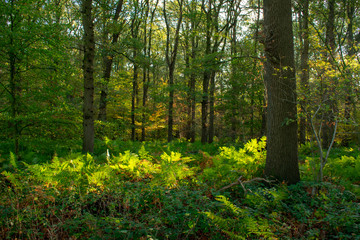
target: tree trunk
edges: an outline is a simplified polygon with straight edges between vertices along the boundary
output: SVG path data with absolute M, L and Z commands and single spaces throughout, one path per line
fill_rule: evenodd
M 214 71 L 213 70 L 210 79 L 210 86 L 209 109 L 209 126 L 208 139 L 208 143 L 212 143 L 214 139 L 215 131 L 214 123 L 215 119 L 215 78 L 216 72 Z
M 111 51 L 110 53 L 106 54 L 103 59 L 103 79 L 102 88 L 100 94 L 99 107 L 98 120 L 102 121 L 106 121 L 107 119 L 107 106 L 108 86 L 108 82 L 109 84 L 111 74 L 114 55 Z M 120 0 L 117 5 L 116 11 L 113 20 L 114 24 L 117 21 L 120 15 L 121 9 L 122 11 L 123 0 Z M 120 33 L 121 32 L 117 32 L 112 35 L 112 40 L 111 45 L 115 45 L 117 43 Z M 105 33 L 107 38 L 108 33 Z
M 355 106 L 352 110 L 352 106 L 354 106 L 354 83 L 353 85 L 354 80 L 352 76 L 352 71 L 347 69 L 346 74 L 348 80 L 345 83 L 345 106 L 344 111 L 345 125 L 344 129 L 346 133 L 345 133 L 341 143 L 344 146 L 348 146 L 351 140 L 352 136 L 349 132 L 351 128 L 350 123 L 352 113 L 355 117 Z M 353 27 L 354 20 L 354 16 L 355 10 L 354 1 L 349 0 L 346 1 L 347 23 L 347 49 L 349 58 L 351 59 L 355 56 L 354 37 L 354 25 Z
M 196 49 L 197 45 L 193 31 L 195 31 L 193 27 L 194 25 L 192 21 L 191 26 L 192 35 L 191 33 L 191 46 L 187 38 L 185 41 L 185 67 L 186 77 L 188 80 L 187 84 L 188 88 L 187 95 L 187 112 L 186 123 L 185 136 L 188 141 L 189 139 L 191 143 L 195 141 L 195 103 L 196 99 L 195 94 L 196 76 L 194 70 L 193 63 L 196 56 Z M 187 51 L 190 50 L 190 54 L 189 51 Z
M 180 28 L 182 20 L 183 14 L 183 0 L 178 1 L 179 5 L 179 16 L 177 22 L 173 40 L 174 42 L 172 50 L 170 50 L 170 30 L 171 32 L 170 22 L 167 15 L 166 2 L 164 0 L 163 7 L 163 12 L 165 20 L 167 32 L 166 51 L 166 62 L 168 67 L 169 75 L 169 94 L 168 117 L 168 142 L 171 142 L 173 139 L 173 119 L 174 97 L 174 74 L 178 49 L 180 34 Z
M 84 35 L 83 39 L 84 43 L 83 75 L 84 77 L 84 94 L 83 117 L 83 146 L 82 151 L 92 153 L 94 150 L 94 108 L 93 104 L 94 92 L 94 63 L 95 49 L 94 26 L 92 14 L 92 0 L 82 0 L 82 20 L 84 31 Z
M 334 114 L 337 110 L 335 98 L 336 94 L 335 93 L 336 88 L 335 85 L 337 85 L 335 81 L 332 77 L 328 77 L 327 82 L 324 82 L 323 86 L 324 90 L 324 100 L 328 106 L 327 110 L 325 110 L 323 115 L 324 117 L 322 136 L 322 145 L 324 149 L 328 149 L 331 143 L 334 130 L 335 122 L 335 118 Z M 334 68 L 334 64 L 335 44 L 335 32 L 334 34 L 335 28 L 335 0 L 328 0 L 328 15 L 326 27 L 326 44 L 328 49 L 327 58 L 330 63 Z M 335 82 L 330 83 L 333 79 Z
M 133 56 L 134 61 L 133 66 L 133 71 L 132 92 L 131 111 L 131 140 L 134 141 L 136 140 L 136 121 L 135 114 L 136 106 L 136 102 L 138 91 L 138 64 L 136 63 L 137 51 L 135 50 L 134 49 Z
M 268 100 L 267 119 L 267 155 L 265 169 L 265 175 L 280 181 L 284 181 L 290 184 L 297 183 L 300 179 L 298 163 L 297 126 L 296 113 L 297 115 L 296 100 L 296 86 L 293 37 L 292 24 L 292 15 L 291 0 L 264 0 L 264 20 L 265 42 L 264 40 L 266 58 L 265 69 L 265 79 L 266 83 Z
M 210 64 L 208 60 L 207 59 L 204 63 L 204 69 L 202 85 L 203 94 L 202 92 L 201 111 L 201 143 L 206 143 L 208 140 L 208 135 L 207 122 L 208 112 L 209 86 L 211 75 Z M 205 59 L 210 54 L 211 50 L 211 39 L 210 26 L 208 26 L 206 37 L 206 42 Z M 210 24 L 209 22 L 208 25 Z
M 308 26 L 309 10 L 309 0 L 304 0 L 301 6 L 301 11 L 300 34 L 301 38 L 300 39 L 302 43 L 300 69 L 301 67 L 301 77 L 300 81 L 301 87 L 300 87 L 302 95 L 300 98 L 300 119 L 299 126 L 300 124 L 299 131 L 299 143 L 304 144 L 306 140 L 307 123 L 307 119 L 306 115 L 307 113 L 306 108 L 308 104 L 306 97 L 310 95 L 309 82 L 309 66 L 308 62 L 309 58 L 309 30 Z
M 20 134 L 19 127 L 19 123 L 17 119 L 18 113 L 18 103 L 17 99 L 19 90 L 19 84 L 16 80 L 16 57 L 15 55 L 11 50 L 9 54 L 10 63 L 9 68 L 10 66 L 10 82 L 11 104 L 11 112 L 13 131 L 14 149 L 14 153 L 16 157 L 18 157 L 19 149 L 19 140 Z M 12 47 L 13 45 L 13 40 L 11 37 L 10 44 Z

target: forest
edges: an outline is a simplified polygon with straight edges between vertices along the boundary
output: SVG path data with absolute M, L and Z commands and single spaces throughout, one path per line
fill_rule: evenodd
M 360 90 L 360 0 L 354 0 L 50 0 L 0 0 L 0 239 L 213 239 L 360 239 Z

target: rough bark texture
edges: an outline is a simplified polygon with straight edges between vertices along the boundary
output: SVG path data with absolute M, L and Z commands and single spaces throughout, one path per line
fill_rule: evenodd
M 296 106 L 296 87 L 293 38 L 292 23 L 291 0 L 264 0 L 264 20 L 265 42 L 264 40 L 266 58 L 265 73 L 265 81 L 267 89 L 268 102 L 267 117 L 267 154 L 265 170 L 265 175 L 272 178 L 292 184 L 300 181 L 298 162 L 297 127 L 296 115 L 297 111 Z
M 94 64 L 95 48 L 94 29 L 94 25 L 92 15 L 92 0 L 82 0 L 82 20 L 84 31 L 84 35 L 83 39 L 84 45 L 83 73 L 84 79 L 84 94 L 83 117 L 83 152 L 88 152 L 92 153 L 94 150 L 94 106 L 93 102 L 94 94 Z

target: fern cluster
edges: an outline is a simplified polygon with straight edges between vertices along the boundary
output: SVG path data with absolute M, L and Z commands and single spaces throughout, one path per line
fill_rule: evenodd
M 230 200 L 224 196 L 220 195 L 215 198 L 222 204 L 222 211 L 220 212 L 220 216 L 215 214 L 211 212 L 205 212 L 205 215 L 211 220 L 214 225 L 220 229 L 225 233 L 232 239 L 257 239 L 262 238 L 268 239 L 274 236 L 273 232 L 272 232 L 268 221 L 257 214 L 256 214 L 249 208 L 244 207 L 240 208 L 233 203 L 229 201 Z
M 203 174 L 198 178 L 202 181 L 207 182 L 214 186 L 219 187 L 229 183 L 233 182 L 241 176 L 245 179 L 251 179 L 255 177 L 262 176 L 263 170 L 265 165 L 266 153 L 265 149 L 266 141 L 266 137 L 262 137 L 259 141 L 254 139 L 246 143 L 244 147 L 237 150 L 233 147 L 220 147 L 220 153 L 213 158 L 213 164 L 211 167 L 204 169 Z

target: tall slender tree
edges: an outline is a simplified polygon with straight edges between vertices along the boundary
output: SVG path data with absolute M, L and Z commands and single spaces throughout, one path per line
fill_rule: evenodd
M 112 47 L 117 43 L 120 35 L 120 31 L 116 31 L 112 33 L 111 40 L 111 46 L 108 50 L 107 48 L 103 57 L 103 76 L 102 88 L 100 93 L 99 108 L 98 119 L 102 121 L 106 121 L 107 120 L 107 116 L 108 86 L 110 79 L 112 70 L 113 60 L 115 56 L 115 55 L 111 48 Z M 123 4 L 123 0 L 119 0 L 116 6 L 115 14 L 114 15 L 112 21 L 113 24 L 116 24 L 120 16 L 122 9 Z M 106 45 L 106 42 L 105 42 L 108 38 L 109 33 L 107 28 L 108 26 L 104 23 L 104 39 L 105 37 L 104 45 Z M 107 19 L 104 19 L 104 22 L 107 21 Z
M 84 55 L 83 62 L 83 76 L 84 92 L 83 115 L 83 146 L 82 151 L 92 153 L 94 150 L 94 67 L 95 47 L 95 43 L 94 24 L 92 10 L 92 0 L 82 0 L 82 22 L 84 31 L 83 42 Z
M 310 45 L 309 40 L 309 0 L 305 0 L 300 3 L 299 12 L 300 10 L 300 35 L 301 51 L 300 70 L 301 68 L 300 85 L 301 92 L 300 101 L 300 105 L 299 138 L 299 143 L 304 144 L 306 140 L 307 121 L 306 112 L 306 108 L 308 104 L 305 98 L 308 96 L 309 92 L 309 50 Z
M 175 93 L 174 84 L 174 75 L 175 67 L 178 51 L 180 35 L 180 31 L 183 14 L 183 4 L 184 0 L 177 0 L 178 8 L 178 15 L 175 28 L 175 32 L 172 40 L 171 37 L 171 32 L 172 30 L 169 17 L 167 11 L 166 4 L 165 0 L 164 0 L 163 5 L 163 11 L 166 27 L 166 51 L 165 55 L 166 61 L 168 68 L 168 74 L 169 92 L 168 115 L 168 142 L 173 141 L 173 128 L 174 118 L 173 114 L 174 110 L 174 91 Z M 174 42 L 172 46 L 172 41 Z
M 331 143 L 335 129 L 335 123 L 334 125 L 335 118 L 335 114 L 337 111 L 335 96 L 337 82 L 336 78 L 332 76 L 327 76 L 322 83 L 323 92 L 323 102 L 328 106 L 324 110 L 323 118 L 324 118 L 322 134 L 322 142 L 323 148 L 328 149 Z M 335 16 L 336 0 L 328 0 L 327 3 L 327 11 L 326 31 L 325 42 L 327 51 L 325 55 L 326 55 L 327 59 L 330 64 L 328 70 L 330 71 L 335 69 L 335 50 L 336 46 L 335 39 Z

